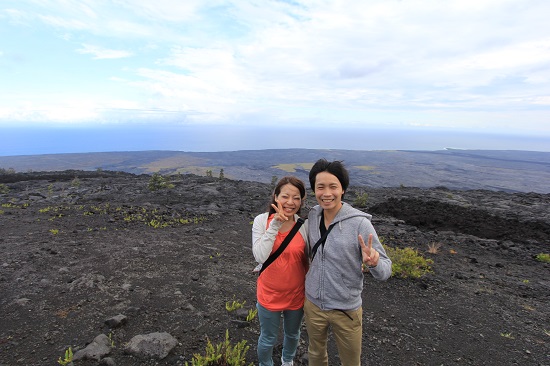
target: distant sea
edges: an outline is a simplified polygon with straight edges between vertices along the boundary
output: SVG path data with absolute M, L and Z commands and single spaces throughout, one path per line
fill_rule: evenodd
M 283 128 L 230 126 L 131 126 L 125 125 L 117 127 L 83 128 L 70 127 L 32 128 L 23 128 L 1 127 L 0 132 L 0 156 L 31 155 L 69 153 L 127 151 L 168 150 L 195 152 L 209 152 L 297 148 L 318 149 L 379 150 L 441 150 L 446 148 L 496 150 L 521 150 L 550 152 L 550 136 L 524 136 L 493 133 L 480 133 L 463 131 L 433 130 L 410 130 L 354 128 L 305 128 L 300 126 Z

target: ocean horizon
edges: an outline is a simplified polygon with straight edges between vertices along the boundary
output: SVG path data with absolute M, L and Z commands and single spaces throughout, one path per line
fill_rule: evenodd
M 379 150 L 441 150 L 449 148 L 475 150 L 516 150 L 550 152 L 550 136 L 519 135 L 466 131 L 376 129 L 358 128 L 314 128 L 290 127 L 282 128 L 268 127 L 222 126 L 126 126 L 119 127 L 78 128 L 74 127 L 34 128 L 2 128 L 2 144 L 0 144 L 0 156 L 37 155 L 50 154 L 165 150 L 193 152 L 210 152 L 299 148 L 310 149 Z

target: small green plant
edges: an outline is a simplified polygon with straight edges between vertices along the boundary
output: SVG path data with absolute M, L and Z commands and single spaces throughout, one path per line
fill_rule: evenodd
M 151 178 L 148 184 L 148 189 L 151 191 L 155 191 L 163 189 L 169 189 L 174 188 L 174 185 L 168 182 L 163 176 L 158 173 L 154 173 Z
M 8 186 L 4 184 L 0 184 L 0 194 L 5 194 L 9 193 L 9 188 Z
M 403 249 L 384 246 L 388 255 L 392 261 L 392 275 L 404 278 L 419 278 L 428 273 L 432 272 L 431 264 L 433 264 L 433 260 L 424 258 L 418 251 L 410 247 L 403 248 Z
M 355 199 L 354 202 L 354 206 L 361 207 L 365 207 L 367 203 L 368 198 L 368 194 L 365 192 L 361 192 L 363 193 L 358 194 Z
M 111 348 L 115 348 L 115 343 L 113 339 L 113 338 L 111 331 L 108 335 L 108 336 L 110 343 Z
M 548 336 L 550 337 L 550 331 L 546 330 L 544 330 L 544 333 Z
M 206 176 L 208 177 L 212 177 L 213 175 L 212 170 L 206 170 Z
M 530 281 L 527 279 L 525 279 L 521 281 L 525 284 L 529 284 Z
M 542 262 L 546 263 L 550 263 L 550 254 L 546 253 L 538 253 L 535 258 L 539 261 Z
M 1 210 L 0 211 L 0 216 L 2 213 L 3 215 L 5 211 Z
M 70 346 L 65 352 L 65 355 L 63 359 L 60 356 L 57 362 L 62 365 L 64 366 L 72 362 L 73 358 L 73 354 L 72 349 Z
M 243 366 L 246 362 L 246 354 L 250 348 L 247 344 L 246 340 L 243 340 L 234 345 L 231 345 L 228 330 L 226 330 L 225 341 L 224 341 L 214 346 L 209 338 L 208 340 L 204 356 L 195 353 L 190 365 L 187 361 L 184 365 L 189 366 L 213 366 L 217 365 L 238 366 Z M 251 362 L 249 366 L 254 365 Z
M 59 233 L 59 229 L 51 229 L 49 230 L 51 234 L 56 235 Z
M 225 305 L 226 309 L 226 310 L 230 312 L 238 309 L 243 308 L 246 301 L 241 302 L 234 300 L 232 301 L 227 301 Z
M 508 339 L 514 339 L 514 337 L 513 337 L 511 332 L 504 332 L 500 333 L 501 336 Z
M 71 182 L 71 186 L 76 188 L 80 187 L 81 183 L 81 182 L 78 177 L 75 177 Z
M 250 309 L 246 318 L 247 323 L 248 322 L 252 322 L 251 321 L 256 318 L 258 310 L 256 309 Z
M 221 180 L 225 178 L 224 173 L 224 169 L 222 168 L 221 167 L 219 175 L 219 179 Z

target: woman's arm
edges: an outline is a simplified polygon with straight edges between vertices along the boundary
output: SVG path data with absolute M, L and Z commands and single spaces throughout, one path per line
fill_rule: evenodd
M 254 220 L 252 231 L 252 249 L 255 260 L 259 263 L 264 263 L 270 255 L 278 232 L 283 223 L 278 220 L 272 220 L 268 228 L 266 229 L 268 213 L 264 213 L 257 216 Z

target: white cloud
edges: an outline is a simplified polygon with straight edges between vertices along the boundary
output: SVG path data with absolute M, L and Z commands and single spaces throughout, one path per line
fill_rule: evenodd
M 351 123 L 363 123 L 415 121 L 418 125 L 445 125 L 445 120 L 464 121 L 477 118 L 480 125 L 501 126 L 503 112 L 525 121 L 518 111 L 546 108 L 550 87 L 550 72 L 546 66 L 550 60 L 550 27 L 546 19 L 550 11 L 550 2 L 515 0 L 407 0 L 375 0 L 369 1 L 343 0 L 266 1 L 248 0 L 174 0 L 64 1 L 42 0 L 31 2 L 13 2 L 9 10 L 1 13 L 14 24 L 53 30 L 40 36 L 62 38 L 70 49 L 97 59 L 123 59 L 124 65 L 108 66 L 103 63 L 102 76 L 106 81 L 116 82 L 119 94 L 114 97 L 141 108 L 121 108 L 120 116 L 129 113 L 133 118 L 140 109 L 190 114 L 188 121 L 242 121 L 253 118 L 264 121 L 297 121 L 325 123 L 341 120 Z M 95 85 L 99 82 L 93 71 L 72 83 L 84 88 L 91 83 L 96 90 L 111 90 L 112 84 Z M 106 120 L 113 115 L 111 108 L 102 108 L 100 103 L 91 110 Z M 546 122 L 538 112 L 534 114 L 533 128 Z M 33 100 L 35 110 L 50 110 L 40 106 L 40 99 Z M 423 121 L 435 112 L 440 118 Z M 67 96 L 78 91 L 67 86 Z M 75 117 L 74 110 L 69 108 L 67 115 Z
M 96 46 L 85 44 L 83 44 L 81 48 L 76 51 L 82 54 L 92 54 L 94 59 L 115 59 L 128 57 L 132 56 L 132 53 L 127 51 L 121 50 L 106 49 Z

